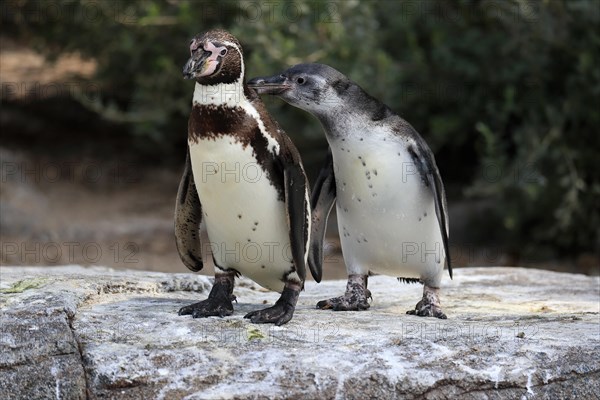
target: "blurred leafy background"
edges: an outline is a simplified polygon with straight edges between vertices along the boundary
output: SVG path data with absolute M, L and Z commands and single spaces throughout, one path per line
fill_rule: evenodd
M 58 139 L 61 152 L 72 155 L 84 148 L 113 150 L 117 142 L 149 165 L 179 170 L 183 159 L 193 83 L 181 79 L 181 68 L 187 58 L 189 39 L 196 34 L 215 27 L 227 28 L 241 40 L 246 55 L 247 77 L 272 74 L 299 62 L 320 62 L 334 66 L 406 118 L 425 138 L 433 150 L 447 187 L 452 212 L 451 239 L 457 246 L 500 246 L 507 257 L 502 262 L 510 264 L 556 260 L 571 266 L 584 265 L 584 272 L 597 271 L 600 237 L 600 2 L 595 0 L 486 0 L 260 1 L 213 1 L 147 0 L 136 2 L 71 0 L 48 1 L 20 0 L 2 2 L 2 36 L 53 61 L 63 54 L 77 54 L 97 64 L 93 76 L 84 78 L 98 86 L 93 96 L 78 89 L 65 98 L 23 103 L 3 93 L 3 108 L 37 113 L 54 126 L 75 126 L 99 132 L 74 141 Z M 312 177 L 318 169 L 327 147 L 320 126 L 312 117 L 273 98 L 264 98 L 269 109 L 299 147 Z M 37 128 L 23 129 L 13 119 L 3 117 L 3 142 L 9 147 L 47 150 L 48 142 Z

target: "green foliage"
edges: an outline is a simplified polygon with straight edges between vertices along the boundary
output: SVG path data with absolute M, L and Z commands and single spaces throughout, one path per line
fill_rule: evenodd
M 527 256 L 548 248 L 552 255 L 598 250 L 600 235 L 600 164 L 598 160 L 600 115 L 600 3 L 594 0 L 559 1 L 487 0 L 324 1 L 302 0 L 290 2 L 149 0 L 139 2 L 63 0 L 45 3 L 34 0 L 23 0 L 3 5 L 4 30 L 52 56 L 64 51 L 77 51 L 98 61 L 97 81 L 105 93 L 101 100 L 85 104 L 107 118 L 130 124 L 132 133 L 149 141 L 162 151 L 184 141 L 193 83 L 181 79 L 181 69 L 187 57 L 188 38 L 214 27 L 226 27 L 240 39 L 245 48 L 248 77 L 275 73 L 297 62 L 322 62 L 336 67 L 404 116 L 425 137 L 436 154 L 444 179 L 467 187 L 466 195 L 489 200 L 490 213 L 477 225 L 488 239 L 498 241 Z M 298 144 L 309 168 L 321 160 L 325 145 L 319 124 L 310 116 L 275 99 L 265 98 L 268 107 Z M 43 10 L 46 3 L 55 4 L 61 15 L 53 16 Z

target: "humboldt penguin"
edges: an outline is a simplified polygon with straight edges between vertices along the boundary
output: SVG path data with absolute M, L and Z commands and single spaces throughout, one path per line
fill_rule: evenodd
M 323 261 L 323 243 L 328 216 L 335 202 L 342 249 L 348 275 L 345 295 L 318 302 L 317 308 L 339 310 L 364 310 L 369 308 L 370 291 L 366 288 L 369 273 L 392 275 L 405 282 L 422 282 L 424 286 L 422 298 L 408 314 L 446 318 L 440 305 L 439 290 L 445 263 L 452 278 L 452 273 L 448 245 L 448 215 L 444 186 L 432 152 L 424 140 L 411 125 L 344 75 L 330 66 L 319 64 L 299 64 L 277 75 L 253 79 L 247 83 L 259 93 L 276 95 L 288 103 L 309 112 L 319 119 L 325 131 L 330 148 L 326 163 L 313 187 L 311 248 L 308 261 L 310 268 L 320 271 Z
M 203 266 L 199 229 L 201 222 L 205 223 L 215 266 L 215 280 L 208 299 L 179 309 L 179 314 L 195 317 L 225 316 L 233 314 L 233 290 L 235 276 L 241 274 L 250 278 L 263 287 L 282 293 L 273 307 L 251 312 L 244 317 L 255 323 L 285 324 L 292 318 L 300 291 L 304 286 L 311 218 L 310 213 L 309 187 L 299 153 L 289 138 L 269 115 L 264 105 L 254 90 L 247 87 L 244 78 L 245 70 L 242 47 L 234 36 L 224 30 L 212 30 L 192 39 L 189 47 L 191 55 L 183 69 L 184 78 L 196 80 L 188 126 L 188 152 L 183 176 L 178 191 L 175 214 L 175 233 L 178 252 L 184 264 L 193 271 L 200 271 Z

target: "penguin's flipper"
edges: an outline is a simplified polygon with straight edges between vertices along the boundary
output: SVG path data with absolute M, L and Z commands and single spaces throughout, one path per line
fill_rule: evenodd
M 323 253 L 324 239 L 326 232 L 328 218 L 335 202 L 336 196 L 336 189 L 333 160 L 331 148 L 328 148 L 328 153 L 326 159 L 325 164 L 321 170 L 313 188 L 311 202 L 312 217 L 311 234 L 311 242 L 308 259 L 309 267 L 314 278 L 317 282 L 321 282 L 324 256 Z
M 285 164 L 283 169 L 284 175 L 285 201 L 288 220 L 289 237 L 294 265 L 300 278 L 304 281 L 306 277 L 305 255 L 308 244 L 309 231 L 309 206 L 306 193 L 307 189 L 307 180 L 300 164 L 291 162 Z
M 196 272 L 201 270 L 203 266 L 199 228 L 202 220 L 202 212 L 200 200 L 195 185 L 191 163 L 188 149 L 184 171 L 179 187 L 176 201 L 175 214 L 175 233 L 177 249 L 183 263 L 191 270 Z
M 441 177 L 434 158 L 433 154 L 421 137 L 417 135 L 415 146 L 410 146 L 408 150 L 421 176 L 431 190 L 434 198 L 435 209 L 442 237 L 444 250 L 446 256 L 446 260 L 450 277 L 452 278 L 452 272 L 451 259 L 449 251 L 448 228 L 448 217 L 445 192 Z

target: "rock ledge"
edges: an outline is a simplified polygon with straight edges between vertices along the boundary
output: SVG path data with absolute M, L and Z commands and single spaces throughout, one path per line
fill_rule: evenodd
M 234 292 L 238 299 L 233 317 L 197 320 L 176 316 L 179 307 L 206 297 L 212 280 L 201 275 L 112 270 L 107 268 L 66 267 L 40 268 L 1 267 L 0 277 L 0 399 L 42 399 L 117 398 L 121 399 L 308 398 L 420 398 L 435 399 L 458 398 L 597 398 L 600 388 L 600 278 L 519 268 L 476 268 L 455 270 L 455 279 L 444 281 L 442 299 L 448 320 L 425 319 L 404 314 L 420 299 L 421 285 L 399 284 L 395 279 L 381 276 L 370 278 L 369 285 L 375 299 L 367 312 L 333 312 L 313 309 L 317 301 L 341 293 L 346 285 L 343 281 L 308 282 L 293 320 L 283 327 L 252 324 L 242 318 L 245 313 L 273 303 L 279 294 L 265 291 L 249 280 L 240 280 Z

